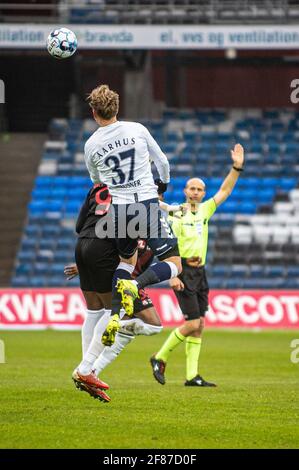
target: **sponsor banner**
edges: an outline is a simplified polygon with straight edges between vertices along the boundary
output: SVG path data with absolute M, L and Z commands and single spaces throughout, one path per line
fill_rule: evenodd
M 210 292 L 210 308 L 206 318 L 206 325 L 212 327 L 263 328 L 299 328 L 299 291 L 237 291 L 215 290 Z M 50 327 L 57 329 L 79 329 L 84 319 L 85 303 L 80 289 L 0 289 L 0 329 L 39 329 Z M 174 327 L 180 325 L 184 320 L 175 296 L 170 289 L 148 289 L 148 290 L 164 326 Z
M 89 25 L 67 24 L 68 28 L 74 31 L 78 39 L 78 49 L 85 49 L 225 49 L 229 48 L 244 49 L 294 49 L 299 47 L 299 31 L 297 25 L 228 25 L 224 26 L 184 25 Z M 40 24 L 0 24 L 0 48 L 21 48 L 44 49 L 48 35 L 53 29 L 66 25 Z

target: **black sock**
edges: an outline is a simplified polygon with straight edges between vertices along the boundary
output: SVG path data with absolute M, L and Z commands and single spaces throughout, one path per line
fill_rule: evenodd
M 159 262 L 154 265 L 149 267 L 146 271 L 137 277 L 136 280 L 138 283 L 138 288 L 143 288 L 149 285 L 158 283 L 171 278 L 171 268 L 167 262 Z
M 131 274 L 126 270 L 119 268 L 118 267 L 114 273 L 112 283 L 112 300 L 111 311 L 111 315 L 118 314 L 119 314 L 121 307 L 122 307 L 121 302 L 121 294 L 117 292 L 117 288 L 116 287 L 118 279 L 131 279 Z

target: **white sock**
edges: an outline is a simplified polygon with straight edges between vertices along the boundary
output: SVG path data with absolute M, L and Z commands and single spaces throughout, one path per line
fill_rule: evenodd
M 131 320 L 124 320 L 120 321 L 120 325 L 123 332 L 126 333 L 137 335 L 144 335 L 148 336 L 156 334 L 161 332 L 163 328 L 162 326 L 156 326 L 145 323 L 142 319 L 135 318 Z
M 178 270 L 177 265 L 170 261 L 165 261 L 169 266 L 171 270 L 171 279 L 177 277 L 178 275 Z
M 94 332 L 93 337 L 88 349 L 84 355 L 83 359 L 78 367 L 79 373 L 83 375 L 89 375 L 93 369 L 93 365 L 95 361 L 101 353 L 105 347 L 102 343 L 101 339 L 104 331 L 109 321 L 111 313 L 111 310 L 105 310 L 105 312 L 99 320 L 95 328 L 94 327 Z
M 94 329 L 99 320 L 105 312 L 105 309 L 95 310 L 88 310 L 87 308 L 86 314 L 83 325 L 82 326 L 81 334 L 82 342 L 82 358 L 83 358 L 91 342 L 93 337 Z
M 117 357 L 127 344 L 129 344 L 134 338 L 134 336 L 124 335 L 126 334 L 117 333 L 114 344 L 110 347 L 105 347 L 100 355 L 93 365 L 93 369 L 95 370 L 95 374 L 97 375 L 106 367 L 115 360 L 116 356 Z
M 124 262 L 120 262 L 116 270 L 119 269 L 124 270 L 130 273 L 131 274 L 133 273 L 135 269 L 135 265 L 132 265 L 128 263 Z

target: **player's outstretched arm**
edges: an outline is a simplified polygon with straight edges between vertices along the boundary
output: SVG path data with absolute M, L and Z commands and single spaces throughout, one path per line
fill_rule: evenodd
M 228 198 L 232 191 L 238 179 L 243 168 L 244 162 L 244 150 L 241 144 L 236 144 L 233 150 L 231 150 L 231 157 L 233 162 L 233 166 L 229 173 L 223 182 L 218 192 L 214 195 L 214 199 L 217 206 L 218 206 L 222 203 Z
M 67 278 L 67 280 L 70 280 L 77 276 L 79 273 L 78 269 L 76 264 L 71 264 L 73 265 L 68 265 L 64 267 L 64 273 Z
M 179 212 L 183 210 L 183 206 L 181 205 L 172 205 L 168 204 L 163 201 L 159 201 L 159 205 L 162 210 L 168 213 L 174 213 Z

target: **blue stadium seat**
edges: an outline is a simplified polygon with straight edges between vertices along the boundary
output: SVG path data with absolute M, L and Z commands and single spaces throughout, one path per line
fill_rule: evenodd
M 33 201 L 29 203 L 28 207 L 31 215 L 34 214 L 41 214 L 44 212 L 45 212 L 47 206 L 47 202 L 43 200 L 33 200 Z
M 45 204 L 45 210 L 48 212 L 58 212 L 62 210 L 64 204 L 62 199 L 53 199 L 49 201 Z
M 172 182 L 174 187 L 177 187 L 184 188 L 186 184 L 187 179 L 184 177 L 177 177 L 172 180 Z
M 257 192 L 256 188 L 252 187 L 249 189 L 245 189 L 241 192 L 239 197 L 244 200 L 248 200 L 250 201 L 254 200 L 259 197 L 259 192 Z M 234 190 L 233 195 L 236 195 Z
M 243 282 L 243 288 L 250 289 L 260 289 L 261 287 L 260 283 L 260 279 L 250 278 L 244 278 L 242 282 Z
M 279 182 L 279 187 L 284 190 L 288 191 L 296 186 L 297 181 L 296 178 L 281 178 Z
M 30 277 L 29 282 L 27 285 L 29 285 L 32 287 L 48 287 L 48 280 L 47 276 L 37 275 L 33 275 L 35 276 Z
M 30 224 L 26 226 L 25 230 L 25 234 L 28 238 L 33 237 L 34 237 L 38 236 L 41 230 L 40 226 L 36 224 Z
M 85 198 L 87 194 L 86 188 L 82 187 L 75 186 L 74 188 L 70 188 L 68 192 L 68 198 L 72 200 L 78 200 L 81 204 Z
M 238 210 L 241 213 L 248 214 L 252 214 L 256 213 L 256 205 L 252 202 L 248 201 L 240 204 Z
M 239 265 L 233 265 L 231 268 L 231 277 L 238 278 L 244 278 L 248 273 L 248 266 L 244 264 L 245 265 L 241 265 L 241 264 Z
M 285 270 L 284 266 L 267 266 L 265 269 L 265 275 L 272 278 L 273 277 L 284 277 L 285 271 Z
M 60 226 L 56 225 L 46 225 L 43 227 L 43 231 L 42 233 L 44 238 L 51 237 L 51 238 L 59 235 L 60 231 L 61 231 Z
M 217 210 L 220 212 L 231 213 L 235 213 L 240 212 L 240 205 L 235 201 L 231 200 L 227 200 L 225 203 L 220 206 Z
M 74 200 L 69 200 L 65 205 L 65 212 L 68 214 L 77 215 L 81 206 L 82 201 Z
M 271 177 L 265 177 L 261 179 L 261 185 L 266 189 L 272 188 L 276 188 L 278 184 L 279 180 L 279 178 Z
M 28 263 L 24 264 L 19 264 L 17 267 L 16 265 L 15 274 L 18 277 L 24 275 L 29 275 L 32 270 L 32 266 L 31 263 Z
M 249 265 L 250 273 L 251 278 L 260 278 L 264 276 L 264 267 L 260 265 L 251 265 L 250 267 Z
M 38 188 L 47 188 L 47 189 L 52 185 L 53 179 L 52 177 L 48 176 L 37 176 L 36 180 L 35 181 L 35 187 Z
M 68 193 L 68 192 L 66 187 L 52 187 L 50 194 L 50 197 L 53 199 L 62 199 L 66 197 Z
M 286 289 L 294 289 L 298 290 L 299 288 L 299 279 L 296 277 L 292 277 L 290 278 L 286 278 L 284 281 L 283 287 Z
M 20 263 L 33 262 L 35 259 L 36 253 L 35 249 L 25 250 L 25 251 L 21 249 L 18 254 L 18 260 Z
M 65 176 L 53 176 L 53 186 L 56 188 L 66 188 L 68 186 L 69 182 L 69 178 Z
M 225 281 L 225 288 L 228 289 L 242 289 L 244 285 L 244 280 L 239 278 L 230 278 Z
M 42 250 L 54 250 L 56 246 L 57 242 L 57 237 L 52 235 L 47 238 L 41 238 L 39 242 L 39 249 Z
M 11 285 L 12 283 L 12 287 L 17 287 L 15 288 L 22 287 L 26 287 L 30 285 L 30 279 L 28 276 L 22 275 L 15 275 L 12 280 Z
M 224 286 L 224 279 L 221 277 L 216 277 L 212 276 L 214 277 L 209 278 L 209 287 L 212 289 L 222 289 Z
M 63 176 L 71 176 L 72 174 L 73 168 L 73 164 L 70 163 L 64 164 L 65 163 L 61 164 L 59 163 L 57 167 L 57 169 L 58 175 Z
M 89 177 L 83 176 L 71 176 L 73 177 L 69 178 L 68 179 L 66 186 L 74 188 L 76 187 L 81 188 L 87 185 L 90 187 L 92 186 L 92 183 Z
M 289 266 L 287 270 L 287 276 L 290 277 L 298 277 L 299 280 L 299 266 Z
M 42 249 L 36 253 L 36 262 L 41 263 L 48 263 L 48 264 L 52 262 L 54 257 L 54 250 L 48 249 Z
M 229 275 L 230 271 L 230 266 L 224 265 L 214 265 L 212 269 L 212 276 L 217 278 L 218 277 L 226 277 Z
M 258 194 L 260 201 L 260 202 L 265 203 L 269 203 L 273 200 L 275 193 L 275 189 L 273 188 L 267 188 L 269 189 L 260 190 Z
M 51 287 L 61 287 L 65 286 L 67 287 L 71 287 L 70 283 L 66 280 L 65 276 L 61 275 L 54 275 L 52 274 L 49 278 L 47 282 L 48 286 Z
M 31 194 L 32 200 L 38 200 L 45 199 L 49 198 L 51 193 L 49 188 L 41 187 L 37 187 L 33 189 Z
M 50 274 L 57 275 L 61 276 L 59 277 L 64 277 L 64 272 L 63 274 L 65 263 L 58 263 L 58 262 L 56 263 L 51 265 L 50 270 Z
M 23 250 L 25 251 L 29 250 L 33 250 L 36 246 L 39 240 L 32 235 L 31 238 L 23 238 L 21 244 L 22 251 Z
M 67 236 L 63 237 L 60 236 L 57 242 L 57 248 L 68 247 L 73 246 L 75 242 L 75 237 L 71 236 Z
M 63 263 L 67 264 L 68 254 L 68 252 L 60 247 L 59 247 L 55 250 L 54 255 L 54 262 L 57 263 Z M 74 263 L 74 250 L 72 250 L 72 260 Z

